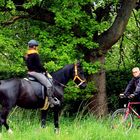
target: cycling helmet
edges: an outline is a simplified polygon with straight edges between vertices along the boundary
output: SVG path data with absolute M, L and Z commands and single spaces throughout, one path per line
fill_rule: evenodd
M 29 48 L 30 47 L 34 46 L 38 46 L 38 42 L 35 40 L 30 40 L 28 43 Z

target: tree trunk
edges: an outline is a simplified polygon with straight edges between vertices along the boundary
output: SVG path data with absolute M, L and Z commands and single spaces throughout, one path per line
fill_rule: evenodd
M 96 81 L 98 90 L 97 99 L 98 110 L 99 110 L 97 113 L 98 116 L 102 116 L 107 114 L 108 110 L 107 103 L 106 88 L 106 76 L 104 66 L 105 61 L 105 57 L 103 56 L 99 58 L 99 60 L 101 63 L 102 64 L 101 69 L 97 75 L 96 76 Z
M 94 114 L 99 117 L 106 115 L 108 112 L 107 100 L 106 91 L 106 76 L 104 66 L 105 60 L 105 56 L 102 56 L 98 58 L 98 62 L 99 60 L 102 65 L 100 70 L 97 74 L 93 75 L 90 76 L 90 80 L 93 81 L 94 79 L 97 90 L 97 94 L 95 96 L 94 94 L 91 102 L 90 105 L 90 111 Z
M 126 26 L 131 15 L 132 10 L 136 7 L 136 4 L 137 0 L 123 0 L 122 3 L 121 7 L 118 13 L 114 22 L 111 27 L 96 38 L 95 42 L 99 43 L 99 48 L 96 50 L 90 51 L 89 53 L 91 54 L 92 58 L 90 56 L 90 61 L 92 61 L 96 59 L 102 63 L 101 68 L 98 74 L 96 74 L 94 79 L 96 83 L 97 91 L 97 95 L 93 97 L 91 104 L 91 108 L 92 112 L 95 112 L 97 116 L 105 116 L 108 110 L 107 104 L 106 87 L 106 79 L 104 66 L 105 60 L 105 55 L 108 51 L 120 38 L 125 30 Z M 92 75 L 90 80 L 93 80 L 93 76 Z

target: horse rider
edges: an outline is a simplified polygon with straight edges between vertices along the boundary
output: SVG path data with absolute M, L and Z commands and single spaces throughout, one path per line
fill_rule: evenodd
M 30 40 L 28 43 L 28 49 L 27 53 L 24 58 L 25 58 L 25 60 L 28 70 L 28 74 L 36 78 L 41 84 L 45 86 L 47 90 L 47 94 L 50 105 L 50 107 L 54 107 L 54 105 L 58 105 L 60 104 L 59 100 L 55 97 L 53 97 L 53 87 L 52 83 L 48 78 L 46 75 L 45 77 L 46 71 L 42 64 L 41 63 L 39 55 L 37 48 L 38 46 L 38 42 L 35 40 Z

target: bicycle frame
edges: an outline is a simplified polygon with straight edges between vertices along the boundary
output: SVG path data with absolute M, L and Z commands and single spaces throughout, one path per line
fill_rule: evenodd
M 137 110 L 134 110 L 133 105 L 138 105 L 139 104 L 140 106 L 140 102 L 129 102 L 127 106 L 125 115 L 125 119 L 127 119 L 128 116 L 131 112 L 132 111 L 137 117 L 138 118 L 140 119 L 140 115 L 135 111 Z
M 140 118 L 140 116 L 138 110 L 137 112 L 137 107 L 136 109 L 134 108 L 136 104 L 137 105 L 140 106 L 140 101 L 136 101 L 136 102 L 133 100 L 128 98 L 128 102 L 129 103 L 125 104 L 124 108 L 120 108 L 118 109 L 114 112 L 113 113 L 111 119 L 112 117 L 111 122 L 111 128 L 116 129 L 118 128 L 119 129 L 126 132 L 130 131 L 130 129 L 131 129 L 133 125 L 133 120 L 134 122 L 133 118 L 134 114 L 139 120 Z M 125 96 L 121 96 L 123 97 L 119 96 L 122 98 L 126 98 Z

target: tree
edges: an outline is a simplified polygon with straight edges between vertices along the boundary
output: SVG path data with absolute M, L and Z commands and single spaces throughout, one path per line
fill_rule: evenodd
M 98 53 L 96 53 L 96 55 L 98 54 L 97 58 L 103 65 L 105 62 L 105 55 L 110 48 L 120 39 L 124 32 L 129 19 L 131 15 L 132 10 L 135 8 L 137 0 L 133 1 L 135 0 L 129 1 L 131 0 L 125 0 L 121 2 L 120 8 L 118 12 L 114 22 L 110 28 L 106 31 L 104 32 L 100 35 L 96 37 L 97 40 L 95 41 L 99 43 L 99 46 Z M 98 113 L 99 116 L 105 114 L 106 114 L 107 109 L 106 104 L 105 80 L 105 72 L 103 68 L 101 68 L 101 70 L 98 76 L 100 77 L 98 78 L 97 79 L 97 85 L 99 86 L 98 89 L 98 97 L 97 95 L 99 108 L 100 111 Z M 94 60 L 95 56 L 90 58 L 92 59 L 92 61 Z M 94 56 L 92 55 L 93 51 L 92 50 L 91 56 Z
M 104 66 L 105 60 L 105 56 L 114 44 L 120 39 L 124 32 L 129 19 L 134 8 L 137 10 L 139 9 L 140 2 L 136 0 L 125 0 L 115 1 L 105 0 L 100 2 L 95 0 L 91 2 L 91 0 L 78 0 L 74 1 L 70 0 L 57 0 L 53 1 L 49 0 L 45 1 L 46 0 L 34 0 L 30 1 L 22 0 L 12 0 L 6 1 L 2 0 L 0 4 L 1 14 L 6 13 L 6 22 L 4 18 L 1 19 L 1 26 L 4 27 L 12 24 L 16 24 L 16 21 L 22 21 L 22 19 L 35 20 L 43 21 L 40 23 L 36 22 L 37 25 L 42 28 L 43 24 L 47 27 L 48 35 L 45 31 L 40 34 L 39 28 L 36 32 L 37 35 L 39 32 L 39 37 L 44 43 L 48 43 L 51 49 L 46 51 L 52 52 L 50 51 L 55 50 L 55 52 L 49 58 L 53 60 L 60 65 L 67 62 L 72 61 L 78 56 L 84 60 L 85 68 L 89 74 L 89 80 L 91 81 L 95 80 L 97 88 L 96 104 L 98 116 L 106 115 L 107 111 L 106 90 L 105 85 L 106 84 L 105 77 L 105 71 Z M 99 72 L 95 75 L 95 71 L 97 71 L 98 67 L 97 61 L 101 63 Z M 43 34 L 47 34 L 48 42 L 44 40 L 46 39 Z M 56 53 L 62 53 L 62 56 L 57 56 Z M 116 9 L 113 13 L 113 15 L 111 11 Z M 115 19 L 113 20 L 114 15 L 116 15 Z M 51 38 L 55 38 L 55 41 L 53 40 Z M 58 48 L 61 46 L 61 49 Z M 64 63 L 64 59 L 66 60 Z M 90 68 L 92 65 L 92 69 Z M 48 65 L 48 63 L 45 64 Z

